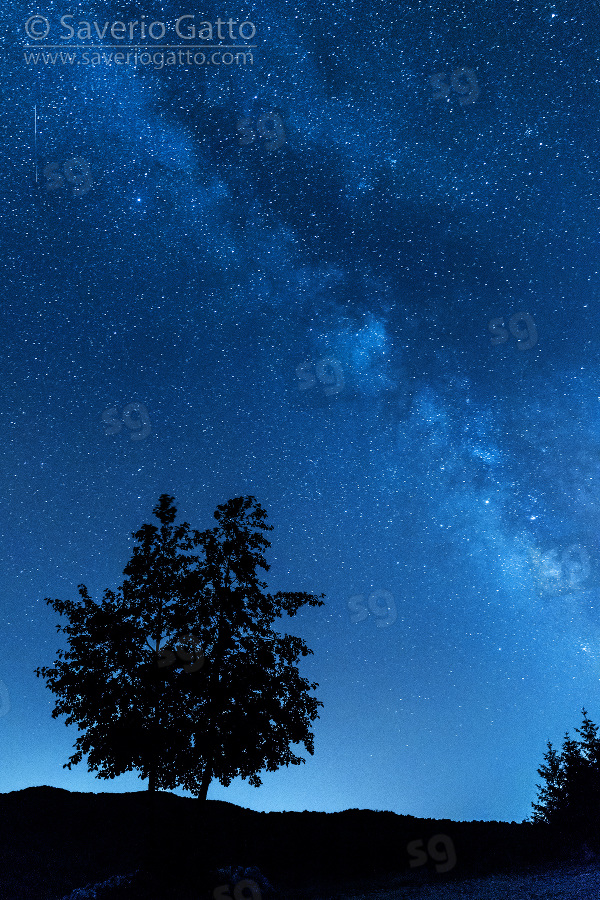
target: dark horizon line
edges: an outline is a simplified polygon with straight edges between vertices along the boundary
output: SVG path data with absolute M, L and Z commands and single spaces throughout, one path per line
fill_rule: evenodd
M 406 813 L 398 813 L 393 810 L 384 810 L 368 808 L 359 808 L 355 807 L 329 812 L 322 810 L 256 810 L 227 800 L 207 798 L 207 802 L 225 803 L 250 812 L 269 814 L 269 812 L 278 814 L 285 813 L 314 813 L 328 815 L 334 815 L 346 812 L 371 812 L 396 815 L 403 818 L 414 819 L 420 821 L 461 823 L 499 823 L 516 825 L 531 824 L 528 819 L 524 819 L 519 822 L 515 820 L 481 819 L 460 819 L 456 820 L 445 817 L 433 817 L 417 816 Z M 103 794 L 120 795 L 137 794 L 148 795 L 152 793 L 147 788 L 131 791 L 81 791 L 48 785 L 31 785 L 24 788 L 16 789 L 12 791 L 0 791 L 0 798 L 23 791 L 46 789 L 63 791 L 70 794 L 87 794 L 98 795 Z M 169 794 L 183 800 L 197 801 L 197 796 L 181 796 L 170 790 L 156 789 L 155 794 Z

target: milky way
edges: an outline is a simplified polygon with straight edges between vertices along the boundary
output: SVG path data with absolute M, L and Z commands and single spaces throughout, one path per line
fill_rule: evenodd
M 599 721 L 600 619 L 596 606 L 600 572 L 600 398 L 598 360 L 600 12 L 589 4 L 445 4 L 259 3 L 254 9 L 93 3 L 86 10 L 14 3 L 3 47 L 5 150 L 0 161 L 3 304 L 2 512 L 4 551 L 0 679 L 1 791 L 46 783 L 74 790 L 138 790 L 146 786 L 131 774 L 108 784 L 79 769 L 62 770 L 78 732 L 51 718 L 52 697 L 32 669 L 52 662 L 61 644 L 46 597 L 74 598 L 82 581 L 96 599 L 121 582 L 133 531 L 148 520 L 160 493 L 174 494 L 182 519 L 207 529 L 215 506 L 236 495 L 254 494 L 272 522 L 269 589 L 325 592 L 325 605 L 279 627 L 302 636 L 315 653 L 301 664 L 325 704 L 315 725 L 315 753 L 304 766 L 265 775 L 263 788 L 212 785 L 208 796 L 260 809 L 386 809 L 428 817 L 522 819 L 529 816 L 545 745 L 579 724 L 582 705 Z M 172 37 L 178 16 L 254 22 L 253 64 L 104 63 L 102 57 L 134 44 L 118 37 L 66 42 L 59 34 L 63 14 L 91 22 L 163 21 Z M 24 47 L 41 53 L 44 43 L 79 45 L 75 63 L 26 63 Z M 49 20 L 49 38 L 27 38 L 25 23 L 35 12 Z M 84 43 L 97 45 L 98 64 L 83 62 Z

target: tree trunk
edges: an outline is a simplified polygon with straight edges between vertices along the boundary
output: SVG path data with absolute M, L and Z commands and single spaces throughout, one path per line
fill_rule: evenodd
M 155 788 L 155 777 L 153 772 L 150 777 L 150 781 L 149 790 L 146 795 L 147 799 L 145 854 L 144 861 L 146 870 L 156 875 L 159 869 L 158 860 L 159 839 L 157 831 L 158 820 L 157 809 L 158 794 Z
M 220 697 L 220 674 L 223 658 L 223 649 L 224 635 L 221 608 L 219 616 L 213 663 L 208 681 L 208 727 L 210 736 L 205 746 L 206 754 L 206 762 L 201 781 L 198 796 L 198 821 L 199 833 L 206 837 L 199 842 L 198 855 L 198 879 L 197 884 L 200 895 L 206 900 L 212 900 L 214 890 L 217 886 L 214 882 L 215 875 L 213 854 L 215 849 L 219 853 L 214 831 L 215 827 L 214 822 L 209 822 L 207 794 L 213 775 L 213 767 L 216 753 L 215 746 L 216 737 L 212 729 L 214 720 L 218 714 L 218 706 L 217 701 Z
M 203 774 L 198 797 L 198 807 L 197 822 L 198 832 L 201 837 L 198 845 L 197 866 L 197 887 L 203 900 L 212 900 L 213 890 L 217 886 L 214 882 L 214 861 L 213 857 L 215 846 L 214 821 L 209 823 L 207 799 L 208 788 L 212 779 L 213 754 L 209 754 Z
M 149 806 L 147 826 L 146 861 L 146 868 L 152 873 L 155 878 L 159 879 L 161 875 L 161 866 L 159 857 L 160 841 L 158 830 L 158 813 L 157 809 L 158 797 L 157 789 L 159 764 L 158 739 L 158 729 L 160 718 L 160 691 L 157 679 L 154 685 L 154 700 L 153 723 L 149 734 L 148 751 L 150 766 L 149 770 L 148 793 Z
M 212 772 L 213 758 L 212 753 L 207 761 L 202 778 L 198 799 L 203 806 L 206 802 L 208 789 L 212 779 Z

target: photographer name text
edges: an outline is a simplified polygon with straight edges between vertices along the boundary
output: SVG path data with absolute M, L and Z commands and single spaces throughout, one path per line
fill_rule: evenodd
M 75 22 L 73 14 L 65 14 L 59 19 L 62 33 L 51 35 L 52 29 L 49 19 L 41 15 L 31 16 L 24 25 L 28 38 L 35 41 L 43 41 L 50 35 L 63 42 L 71 41 L 75 37 L 78 41 L 101 40 L 108 38 L 117 41 L 162 41 L 169 35 L 184 41 L 200 40 L 212 43 L 216 40 L 249 41 L 253 39 L 256 33 L 256 26 L 250 21 L 241 21 L 230 18 L 226 20 L 219 18 L 213 22 L 205 21 L 197 22 L 194 14 L 182 15 L 172 22 L 157 20 L 148 22 L 144 15 L 138 20 L 126 22 L 119 20 L 101 23 L 84 19 Z

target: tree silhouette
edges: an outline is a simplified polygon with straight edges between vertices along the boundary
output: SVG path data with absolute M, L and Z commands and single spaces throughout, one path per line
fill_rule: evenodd
M 70 768 L 88 754 L 88 769 L 104 779 L 135 769 L 149 779 L 148 790 L 186 788 L 203 800 L 214 777 L 227 787 L 237 775 L 259 787 L 258 771 L 306 761 L 290 752 L 290 744 L 302 742 L 310 754 L 314 754 L 314 739 L 309 727 L 322 703 L 307 693 L 319 686 L 300 677 L 294 662 L 312 652 L 299 637 L 274 633 L 269 625 L 284 611 L 293 616 L 302 605 L 321 606 L 323 600 L 303 592 L 262 593 L 267 584 L 258 580 L 256 566 L 269 571 L 262 552 L 271 545 L 261 533 L 270 529 L 265 512 L 252 496 L 232 499 L 215 510 L 217 526 L 204 532 L 192 531 L 187 523 L 175 526 L 174 498 L 163 493 L 153 511 L 161 527 L 147 524 L 132 536 L 138 541 L 123 574 L 129 576 L 116 593 L 106 589 L 102 604 L 93 603 L 84 584 L 78 587 L 83 603 L 46 599 L 59 613 L 68 615 L 71 624 L 56 629 L 67 633 L 71 649 L 59 652 L 54 666 L 35 669 L 58 698 L 52 717 L 67 713 L 66 725 L 76 721 L 84 734 L 76 738 L 77 751 L 63 767 Z M 200 645 L 205 659 L 198 661 Z
M 266 513 L 253 497 L 238 497 L 218 507 L 214 514 L 218 525 L 194 537 L 203 552 L 199 567 L 185 578 L 190 595 L 200 594 L 210 610 L 210 618 L 196 618 L 190 623 L 192 632 L 199 635 L 206 649 L 207 660 L 204 679 L 189 683 L 189 692 L 201 691 L 203 702 L 190 704 L 188 722 L 191 726 L 190 763 L 184 767 L 183 785 L 204 801 L 213 777 L 227 787 L 233 778 L 240 776 L 254 786 L 261 786 L 260 770 L 274 771 L 282 765 L 298 765 L 306 761 L 290 751 L 290 743 L 302 743 L 310 754 L 314 754 L 314 738 L 309 729 L 322 703 L 308 693 L 319 686 L 300 677 L 295 664 L 299 656 L 313 654 L 301 638 L 275 633 L 269 625 L 284 612 L 293 617 L 302 605 L 321 606 L 323 601 L 306 592 L 262 593 L 267 584 L 259 580 L 256 569 L 270 570 L 262 552 L 271 545 L 261 532 L 273 529 L 266 522 Z M 203 613 L 199 603 L 193 608 Z
M 600 835 L 600 740 L 597 727 L 589 718 L 584 708 L 582 727 L 575 729 L 582 739 L 578 741 L 565 734 L 562 751 L 559 755 L 548 740 L 548 749 L 544 756 L 545 763 L 537 770 L 546 783 L 542 786 L 538 785 L 538 803 L 532 804 L 535 811 L 532 820 L 549 824 L 564 834 L 579 840 L 597 842 Z
M 535 810 L 532 819 L 536 822 L 555 823 L 563 798 L 563 787 L 564 777 L 561 758 L 553 747 L 550 741 L 547 741 L 547 751 L 544 755 L 545 764 L 541 765 L 537 770 L 538 774 L 545 780 L 545 785 L 537 785 L 539 803 L 532 804 Z
M 43 675 L 58 698 L 52 717 L 67 713 L 66 725 L 76 722 L 83 733 L 75 742 L 76 752 L 63 767 L 70 768 L 88 754 L 88 771 L 97 771 L 97 777 L 107 779 L 136 769 L 149 779 L 149 790 L 176 788 L 178 781 L 175 768 L 177 741 L 181 752 L 185 736 L 181 725 L 175 669 L 159 667 L 160 645 L 172 625 L 172 606 L 176 603 L 177 587 L 188 561 L 181 552 L 191 545 L 189 524 L 173 527 L 168 495 L 163 495 L 153 512 L 161 522 L 161 531 L 147 524 L 133 536 L 142 546 L 135 548 L 133 559 L 139 559 L 140 551 L 146 552 L 147 563 L 144 589 L 135 595 L 127 582 L 116 592 L 105 590 L 102 604 L 93 603 L 84 584 L 78 587 L 83 603 L 46 599 L 61 615 L 68 615 L 70 625 L 55 627 L 69 636 L 70 651 L 59 650 L 55 667 L 36 668 L 36 675 Z M 154 648 L 148 642 L 148 635 L 155 640 Z
M 183 759 L 181 754 L 189 737 L 184 725 L 190 710 L 188 694 L 191 680 L 202 679 L 202 667 L 184 665 L 194 654 L 186 656 L 175 649 L 183 634 L 190 632 L 187 624 L 194 615 L 190 607 L 192 600 L 183 589 L 185 578 L 200 560 L 190 552 L 198 535 L 187 523 L 175 526 L 176 510 L 173 497 L 163 493 L 153 511 L 160 523 L 160 528 L 150 524 L 143 525 L 133 536 L 137 543 L 123 573 L 127 578 L 121 587 L 127 620 L 143 623 L 145 660 L 139 672 L 145 689 L 150 694 L 150 708 L 142 742 L 143 755 L 138 764 L 142 778 L 148 778 L 148 790 L 152 792 L 159 787 L 170 789 L 181 783 L 179 774 Z M 121 721 L 125 753 L 141 723 L 140 710 L 128 711 Z M 196 597 L 202 613 L 206 614 L 206 606 L 201 597 Z

